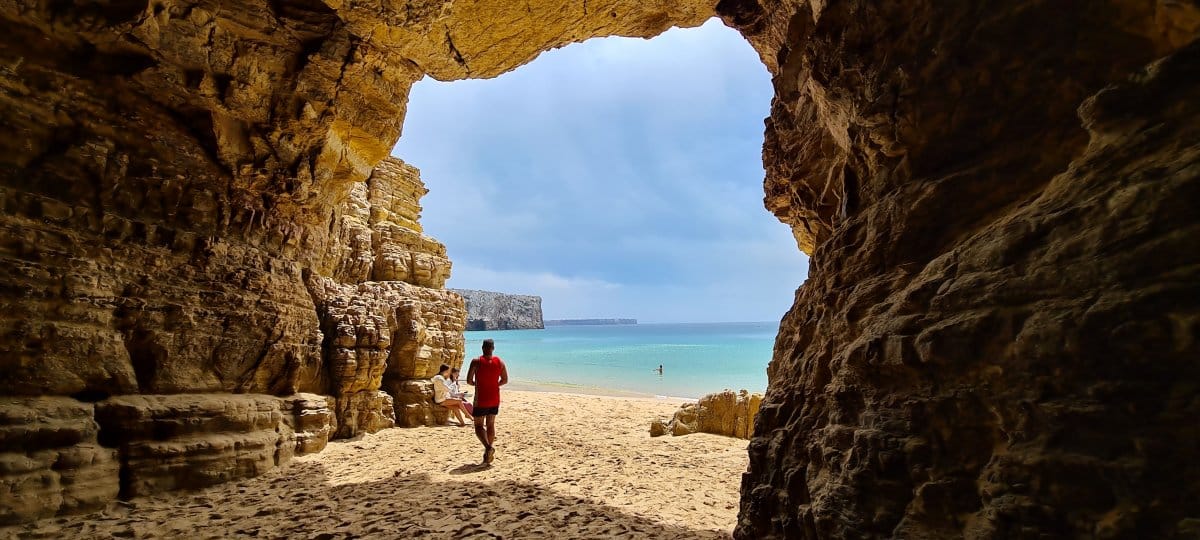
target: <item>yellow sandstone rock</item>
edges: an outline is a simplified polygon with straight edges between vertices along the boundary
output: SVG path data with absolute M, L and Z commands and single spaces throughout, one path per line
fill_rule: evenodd
M 1078 536 L 1139 538 L 1185 536 L 1195 527 L 1197 418 L 1196 216 L 1200 17 L 1195 2 L 1126 0 L 1062 3 L 749 0 L 666 1 L 351 0 L 59 2 L 0 1 L 0 378 L 6 398 L 1 416 L 61 427 L 75 439 L 3 446 L 9 521 L 97 506 L 116 486 L 111 448 L 93 446 L 89 417 L 94 406 L 102 435 L 114 421 L 118 462 L 137 494 L 256 474 L 334 431 L 341 437 L 388 426 L 436 421 L 421 382 L 439 362 L 461 362 L 462 299 L 441 289 L 450 270 L 445 251 L 418 228 L 416 170 L 384 160 L 401 133 L 409 88 L 425 75 L 445 80 L 499 75 L 551 48 L 602 35 L 654 36 L 672 25 L 697 25 L 716 12 L 746 37 L 770 72 L 775 92 L 764 140 L 764 202 L 813 258 L 809 276 L 783 320 L 745 476 L 738 538 Z M 156 441 L 147 426 L 186 424 L 227 418 L 228 427 L 183 430 Z M 327 397 L 285 407 L 266 403 L 300 393 Z M 721 429 L 749 429 L 746 421 L 718 413 Z M 296 407 L 337 418 L 296 422 Z M 22 400 L 78 400 L 77 408 Z
M 750 394 L 745 390 L 737 391 L 726 390 L 704 396 L 695 403 L 689 403 L 682 405 L 669 422 L 656 421 L 651 424 L 651 436 L 659 436 L 669 433 L 675 436 L 701 432 L 748 439 L 753 435 L 754 418 L 762 404 L 762 395 L 757 393 Z

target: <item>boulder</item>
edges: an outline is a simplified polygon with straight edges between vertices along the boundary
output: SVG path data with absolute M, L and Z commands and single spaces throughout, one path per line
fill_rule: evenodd
M 433 389 L 431 381 L 420 379 L 410 379 L 400 381 L 394 386 L 389 386 L 389 392 L 396 397 L 395 404 L 396 421 L 398 426 L 405 427 L 444 425 L 449 421 L 449 410 L 433 402 Z
M 669 422 L 657 420 L 651 424 L 651 436 L 659 436 L 668 433 L 676 436 L 702 432 L 747 439 L 752 436 L 754 418 L 761 406 L 762 395 L 757 393 L 751 394 L 745 390 L 737 392 L 726 390 L 721 392 L 704 396 L 695 403 L 684 403 Z
M 336 438 L 348 438 L 364 433 L 374 433 L 384 429 L 395 427 L 395 413 L 392 396 L 387 393 L 379 390 L 366 390 L 344 395 L 336 398 L 336 407 L 338 423 L 336 429 Z
M 331 397 L 303 393 L 282 398 L 283 423 L 290 429 L 295 443 L 294 455 L 299 456 L 321 451 L 336 432 L 337 420 L 334 412 L 336 401 Z

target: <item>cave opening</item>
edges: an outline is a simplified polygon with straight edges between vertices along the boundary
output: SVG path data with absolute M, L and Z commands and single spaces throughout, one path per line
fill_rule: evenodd
M 421 201 L 424 232 L 444 243 L 454 267 L 446 287 L 541 296 L 544 319 L 633 318 L 642 323 L 773 322 L 770 337 L 755 345 L 762 361 L 752 374 L 722 373 L 726 384 L 761 392 L 767 387 L 765 370 L 777 324 L 807 272 L 807 257 L 798 250 L 789 229 L 763 208 L 762 167 L 763 118 L 768 115 L 772 92 L 769 74 L 743 36 L 714 18 L 698 28 L 676 28 L 652 39 L 601 37 L 543 53 L 537 60 L 496 78 L 441 82 L 428 78 L 416 84 L 410 95 L 403 134 L 391 154 L 418 168 L 429 192 Z M 636 387 L 642 392 L 693 397 L 721 390 L 716 382 L 703 392 L 704 375 L 675 370 L 675 385 Z M 562 370 L 555 382 L 580 385 L 593 376 L 619 385 L 619 369 L 602 374 Z M 469 332 L 467 354 L 477 353 L 479 337 Z M 539 352 L 523 347 L 515 351 L 527 356 Z M 609 359 L 630 365 L 635 359 Z
M 0 525 L 47 518 L 31 531 L 50 536 L 72 528 L 106 536 L 140 534 L 123 504 L 116 519 L 68 522 L 54 516 L 110 508 L 114 499 L 203 487 L 259 475 L 298 456 L 329 451 L 243 493 L 243 483 L 193 496 L 205 519 L 174 521 L 179 499 L 154 498 L 136 503 L 143 524 L 176 522 L 169 535 L 360 536 L 426 528 L 444 492 L 491 499 L 473 511 L 528 509 L 507 522 L 515 532 L 550 535 L 566 526 L 597 525 L 586 537 L 648 531 L 670 537 L 722 528 L 740 503 L 737 538 L 1080 536 L 1159 538 L 1197 536 L 1197 430 L 1197 221 L 1200 3 L 1115 0 L 1069 10 L 1056 3 L 755 2 L 720 0 L 585 3 L 531 2 L 340 2 L 240 0 L 216 3 L 54 3 L 5 11 L 0 138 L 0 309 L 3 462 L 8 463 Z M 768 393 L 753 442 L 652 440 L 602 407 L 588 414 L 554 400 L 512 401 L 504 426 L 530 418 L 489 479 L 473 467 L 451 436 L 474 443 L 470 430 L 390 430 L 393 425 L 439 427 L 430 379 L 439 363 L 463 357 L 461 298 L 443 288 L 453 250 L 460 276 L 522 276 L 544 288 L 577 286 L 580 306 L 550 316 L 636 316 L 648 320 L 745 319 L 720 298 L 752 298 L 748 284 L 799 284 L 756 273 L 773 265 L 740 250 L 758 237 L 728 209 L 762 207 L 764 202 L 818 262 L 794 298 L 779 327 Z M 481 177 L 439 170 L 432 151 L 399 153 L 424 169 L 435 199 L 465 179 L 447 218 L 432 207 L 427 229 L 417 222 L 425 186 L 413 168 L 386 157 L 399 138 L 411 86 L 425 75 L 444 81 L 496 77 L 557 46 L 607 35 L 648 36 L 705 22 L 714 11 L 746 37 L 775 78 L 766 137 L 753 125 L 768 173 L 759 200 L 758 171 L 728 174 L 712 164 L 729 146 L 690 143 L 657 125 L 704 131 L 685 120 L 727 107 L 686 100 L 684 90 L 720 93 L 737 74 L 667 86 L 602 74 L 561 91 L 562 75 L 541 84 L 543 101 L 613 87 L 667 97 L 649 110 L 571 103 L 595 114 L 550 134 L 549 152 L 501 168 L 464 144 L 485 127 L 545 126 L 557 113 L 450 98 L 463 117 L 437 125 L 453 141 L 448 159 L 475 165 Z M 516 132 L 482 131 L 483 148 L 505 159 L 522 139 Z M 650 73 L 716 71 L 711 50 L 692 46 L 708 62 L 690 67 L 678 53 Z M 718 510 L 703 504 L 708 480 L 740 478 L 743 498 L 729 482 Z M 631 155 L 676 156 L 668 165 L 639 174 Z M 685 281 L 697 266 L 731 279 L 725 287 Z M 647 302 L 655 312 L 600 311 L 630 297 Z M 250 530 L 227 518 L 244 510 L 274 521 Z M 732 457 L 721 471 L 698 470 L 700 454 Z M 580 244 L 579 269 L 550 265 Z M 636 487 L 605 484 L 600 460 Z M 468 530 L 446 514 L 447 535 L 504 532 Z M 600 164 L 554 164 L 577 154 L 599 155 Z M 613 120 L 640 128 L 633 137 L 601 126 Z M 620 279 L 629 275 L 667 277 L 635 287 Z M 461 242 L 439 219 L 452 223 L 480 245 Z M 788 239 L 766 253 L 797 256 Z M 410 122 L 409 142 L 434 141 Z M 515 112 L 516 118 L 482 121 L 484 112 Z M 515 264 L 554 254 L 533 271 Z M 626 261 L 624 272 L 602 270 L 609 260 Z M 693 236 L 650 230 L 661 222 Z M 541 420 L 570 424 L 566 437 Z M 573 220 L 548 224 L 551 209 Z M 730 182 L 705 184 L 709 172 Z

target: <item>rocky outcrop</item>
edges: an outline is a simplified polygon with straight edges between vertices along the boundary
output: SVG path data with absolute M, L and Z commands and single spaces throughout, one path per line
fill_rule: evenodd
M 294 453 L 294 440 L 281 437 L 280 427 L 283 422 L 280 400 L 271 396 L 182 394 L 165 396 L 136 395 L 112 398 L 96 404 L 96 417 L 103 430 L 103 444 L 118 447 L 121 461 L 121 492 L 128 496 L 145 495 L 173 489 L 203 487 L 230 480 L 255 476 L 287 461 Z
M 751 394 L 744 390 L 737 392 L 726 390 L 721 392 L 704 396 L 695 403 L 687 403 L 682 405 L 670 421 L 655 420 L 650 427 L 650 436 L 661 436 L 669 433 L 675 436 L 697 433 L 708 433 L 745 439 L 750 439 L 754 418 L 761 406 L 762 395 L 757 393 Z
M 0 503 L 0 524 L 10 524 L 59 514 L 100 509 L 116 497 L 119 489 L 118 462 L 115 450 L 101 446 L 97 438 L 99 428 L 93 418 L 93 405 L 64 397 L 0 397 Z
M 343 283 L 358 283 L 368 281 L 396 281 L 440 290 L 450 274 L 451 267 L 444 245 L 421 233 L 419 199 L 428 192 L 421 180 L 417 169 L 396 158 L 388 157 L 378 164 L 366 182 L 353 184 L 341 208 L 342 212 L 335 228 L 339 238 L 331 247 L 336 250 L 329 260 L 336 264 L 328 268 L 336 281 Z
M 58 514 L 101 509 L 117 497 L 144 495 L 175 489 L 203 487 L 230 480 L 251 477 L 289 461 L 294 456 L 320 451 L 334 433 L 336 420 L 331 408 L 332 398 L 302 393 L 284 398 L 252 394 L 179 394 L 175 395 L 130 395 L 110 398 L 92 405 L 69 397 L 0 397 L 0 484 L 4 494 L 0 508 L 0 523 L 14 523 Z
M 11 393 L 64 393 L 95 401 L 111 394 L 130 394 L 101 402 L 93 421 L 92 405 L 66 397 L 92 425 L 103 424 L 107 448 L 95 443 L 95 429 L 60 458 L 39 447 L 37 455 L 14 452 L 14 491 L 28 505 L 15 504 L 9 522 L 54 512 L 99 507 L 115 496 L 119 469 L 123 495 L 130 496 L 177 488 L 191 488 L 258 474 L 297 455 L 320 450 L 331 437 L 347 437 L 396 425 L 393 398 L 382 390 L 385 372 L 396 379 L 429 377 L 438 362 L 461 363 L 465 312 L 457 297 L 440 289 L 450 269 L 442 245 L 419 234 L 417 199 L 425 193 L 414 168 L 390 159 L 367 182 L 354 186 L 333 228 L 344 256 L 328 277 L 276 259 L 261 258 L 248 248 L 206 239 L 206 260 L 229 273 L 207 291 L 185 281 L 198 275 L 185 258 L 165 250 L 143 268 L 125 268 L 121 272 L 142 273 L 138 295 L 158 278 L 174 283 L 163 298 L 145 298 L 133 309 L 110 288 L 121 277 L 105 273 L 103 264 L 83 267 L 76 276 L 91 289 L 73 288 L 69 297 L 52 300 L 72 318 L 61 323 L 37 318 L 25 304 L 14 309 L 22 329 L 13 335 L 44 340 L 0 365 Z M 291 396 L 283 406 L 267 395 L 252 399 L 227 392 L 266 392 Z M 63 250 L 85 253 L 69 236 L 55 239 Z M 165 425 L 195 428 L 166 437 Z M 20 273 L 34 272 L 39 262 L 8 269 Z M 41 355 L 45 363 L 14 362 L 31 354 Z M 243 344 L 263 332 L 264 341 L 251 347 Z M 105 328 L 107 338 L 97 337 L 88 328 Z M 293 289 L 292 279 L 305 286 L 303 295 Z M 339 281 L 379 280 L 350 285 Z M 42 488 L 29 488 L 35 475 Z M 225 427 L 216 430 L 204 426 L 215 422 Z M 228 331 L 207 326 L 219 321 Z M 423 408 L 432 410 L 428 391 Z M 176 394 L 201 391 L 215 394 Z
M 1200 475 L 1189 461 L 1200 444 L 1194 381 L 1200 380 L 1200 266 L 1196 246 L 1200 222 L 1194 203 L 1200 190 L 1200 47 L 1194 41 L 1200 21 L 1197 3 L 1111 0 L 1064 11 L 1054 3 L 786 2 L 721 2 L 719 12 L 750 39 L 774 75 L 775 94 L 764 147 L 767 207 L 794 229 L 799 246 L 813 255 L 808 277 L 781 326 L 743 482 L 738 538 L 986 538 L 1049 537 L 1184 538 L 1195 521 Z
M 540 296 L 516 295 L 488 291 L 456 289 L 450 289 L 465 299 L 467 312 L 467 330 L 473 331 L 492 330 L 543 329 L 543 323 Z
M 334 399 L 329 397 L 300 393 L 282 399 L 281 408 L 283 425 L 280 429 L 281 433 L 280 454 L 282 460 L 287 460 L 288 440 L 294 441 L 293 456 L 300 456 L 321 451 L 336 432 L 337 420 L 333 410 Z
M 406 402 L 412 399 L 408 381 L 433 377 L 441 363 L 461 365 L 464 345 L 462 334 L 465 310 L 458 296 L 448 291 L 420 287 L 396 281 L 368 282 L 352 285 L 341 284 L 331 279 L 312 276 L 309 280 L 310 290 L 319 307 L 322 323 L 327 370 L 324 375 L 335 399 L 338 422 L 337 437 L 350 437 L 362 432 L 371 432 L 395 425 L 395 397 L 404 394 Z M 423 398 L 425 408 L 432 408 L 432 388 Z
M 396 425 L 403 427 L 412 427 L 430 425 L 443 425 L 447 423 L 449 418 L 449 410 L 444 407 L 432 404 L 433 388 L 431 380 L 421 380 L 403 379 L 388 383 L 388 391 L 394 398 L 395 419 Z

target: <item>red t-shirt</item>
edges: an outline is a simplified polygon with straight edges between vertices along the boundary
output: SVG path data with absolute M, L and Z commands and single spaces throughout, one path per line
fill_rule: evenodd
M 500 387 L 499 383 L 501 376 L 503 363 L 499 356 L 488 358 L 482 356 L 473 360 L 472 364 L 475 368 L 475 388 L 476 394 L 474 406 L 483 408 L 496 407 L 500 406 Z

